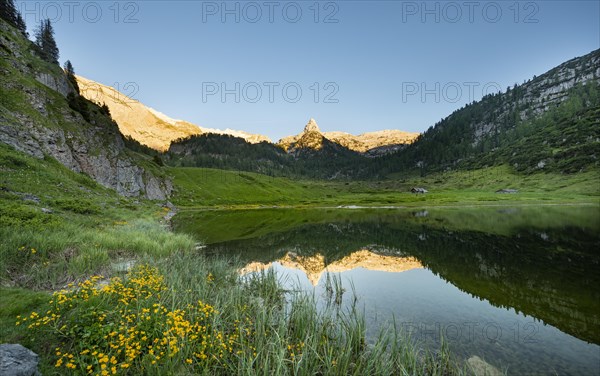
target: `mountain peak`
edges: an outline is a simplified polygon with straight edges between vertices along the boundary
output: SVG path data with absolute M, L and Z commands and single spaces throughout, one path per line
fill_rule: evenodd
M 317 123 L 316 122 L 313 118 L 310 118 L 309 122 L 306 125 L 304 129 L 304 131 L 305 133 L 310 132 L 319 132 L 320 134 L 320 130 Z

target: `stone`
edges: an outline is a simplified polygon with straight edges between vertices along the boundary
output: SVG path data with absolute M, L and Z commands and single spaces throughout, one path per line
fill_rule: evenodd
M 424 189 L 426 188 L 418 187 L 413 187 L 410 191 L 412 192 L 410 193 L 423 194 L 428 193 L 428 190 Z
M 479 357 L 477 356 L 471 356 L 467 361 L 467 363 L 473 372 L 475 376 L 500 376 L 504 375 L 499 369 L 488 363 Z
M 29 201 L 34 202 L 39 204 L 40 203 L 40 199 L 36 196 L 31 194 L 25 194 L 22 199 L 25 201 Z
M 37 354 L 30 350 L 19 344 L 0 344 L 0 375 L 7 376 L 42 376 L 38 369 L 39 358 Z
M 507 194 L 514 194 L 519 192 L 518 190 L 514 189 L 502 189 L 498 190 L 494 193 Z
M 137 164 L 137 157 L 127 150 L 117 125 L 108 117 L 95 116 L 90 123 L 86 122 L 82 115 L 72 110 L 64 100 L 58 99 L 49 91 L 31 83 L 25 84 L 17 80 L 7 80 L 7 89 L 17 89 L 22 91 L 26 98 L 21 105 L 28 106 L 27 110 L 17 110 L 0 112 L 0 142 L 36 158 L 52 157 L 69 169 L 77 173 L 84 173 L 105 187 L 116 190 L 120 195 L 130 197 L 143 197 L 154 200 L 166 200 L 172 192 L 172 184 L 168 178 L 156 176 L 146 169 Z M 28 68 L 26 62 L 16 57 L 22 46 L 11 42 L 9 48 L 14 54 L 6 56 L 7 62 L 22 72 L 26 72 L 42 84 L 66 97 L 74 91 L 63 70 L 42 68 L 38 71 L 31 72 L 32 68 Z M 7 31 L 6 23 L 0 23 L 0 30 Z M 46 116 L 48 108 L 54 108 L 52 116 Z M 33 111 L 41 113 L 43 120 L 38 116 L 32 116 Z

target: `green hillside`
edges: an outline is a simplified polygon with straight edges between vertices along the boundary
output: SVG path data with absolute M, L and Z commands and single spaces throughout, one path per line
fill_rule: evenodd
M 490 166 L 509 165 L 516 171 L 527 174 L 537 171 L 548 171 L 562 173 L 573 173 L 589 170 L 597 170 L 600 165 L 598 159 L 600 148 L 600 79 L 597 75 L 597 69 L 600 63 L 600 49 L 585 56 L 571 60 L 526 83 L 509 88 L 505 93 L 489 94 L 480 101 L 472 103 L 456 111 L 427 130 L 410 146 L 392 155 L 385 156 L 373 162 L 372 173 L 382 175 L 409 170 L 422 174 L 434 171 L 486 168 Z

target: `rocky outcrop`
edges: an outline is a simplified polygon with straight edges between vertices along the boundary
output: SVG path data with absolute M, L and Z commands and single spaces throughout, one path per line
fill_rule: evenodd
M 473 146 L 478 145 L 484 138 L 497 130 L 505 117 L 509 116 L 513 108 L 526 109 L 519 112 L 518 117 L 523 120 L 540 115 L 557 106 L 569 98 L 568 91 L 577 85 L 592 82 L 600 83 L 600 50 L 595 50 L 587 55 L 572 59 L 529 81 L 512 90 L 518 90 L 520 98 L 515 102 L 507 101 L 492 112 L 484 120 L 472 124 L 474 135 Z M 510 90 L 505 93 L 506 98 L 512 95 Z
M 68 115 L 65 117 L 80 127 L 75 133 L 59 128 L 51 128 L 36 125 L 33 120 L 24 115 L 16 114 L 14 119 L 9 119 L 0 114 L 0 141 L 11 146 L 17 150 L 39 158 L 49 155 L 67 167 L 75 172 L 87 174 L 103 186 L 114 189 L 122 196 L 141 196 L 155 200 L 163 200 L 170 196 L 172 189 L 171 181 L 160 179 L 136 164 L 134 160 L 128 155 L 123 142 L 118 132 L 113 132 L 112 137 L 108 139 L 101 128 L 82 124 L 83 120 L 77 115 L 72 118 Z
M 378 156 L 398 150 L 404 146 L 413 142 L 418 137 L 419 133 L 413 133 L 396 130 L 386 130 L 364 133 L 357 136 L 344 132 L 321 132 L 315 120 L 311 118 L 305 127 L 302 133 L 294 136 L 289 136 L 281 139 L 277 144 L 288 152 L 292 152 L 299 148 L 311 148 L 317 150 L 321 148 L 323 143 L 322 138 L 325 138 L 330 141 L 356 152 L 362 153 L 367 156 Z
M 289 139 L 289 143 L 283 143 L 280 141 L 279 145 L 283 147 L 288 153 L 294 153 L 301 149 L 306 149 L 319 150 L 323 148 L 324 141 L 324 137 L 319 128 L 315 120 L 311 118 L 300 135 L 293 137 Z
M 172 187 L 169 181 L 154 174 L 146 168 L 140 166 L 139 157 L 127 149 L 115 123 L 97 107 L 90 104 L 88 108 L 87 120 L 78 112 L 70 108 L 66 96 L 75 91 L 68 81 L 62 69 L 57 65 L 41 64 L 39 57 L 35 55 L 29 41 L 25 40 L 22 35 L 14 33 L 11 27 L 2 21 L 0 25 L 0 42 L 4 48 L 0 49 L 0 56 L 7 62 L 0 78 L 3 96 L 15 98 L 6 102 L 5 106 L 0 108 L 0 141 L 36 158 L 52 157 L 71 170 L 78 173 L 85 173 L 105 187 L 114 189 L 123 196 L 142 196 L 150 199 L 165 200 L 171 193 Z M 39 72 L 34 70 L 36 66 L 41 67 Z
M 0 375 L 7 376 L 42 376 L 38 369 L 39 358 L 37 354 L 19 344 L 0 344 Z
M 37 81 L 54 90 L 58 92 L 65 97 L 70 93 L 75 93 L 75 91 L 69 83 L 67 78 L 64 74 L 60 75 L 54 75 L 47 73 L 38 73 L 36 77 Z
M 325 132 L 324 136 L 333 141 L 352 150 L 374 156 L 397 150 L 403 146 L 412 143 L 418 137 L 419 133 L 406 132 L 398 130 L 383 130 L 381 131 L 369 132 L 358 135 L 354 135 L 343 132 Z
M 166 151 L 173 141 L 195 135 L 210 133 L 226 135 L 243 138 L 249 143 L 270 142 L 268 137 L 236 130 L 228 129 L 223 130 L 203 127 L 181 120 L 173 119 L 166 115 L 147 106 L 133 98 L 136 88 L 136 84 L 123 85 L 123 90 L 128 91 L 127 95 L 113 88 L 77 75 L 78 85 L 83 96 L 89 100 L 100 105 L 105 104 L 109 109 L 113 118 L 117 123 L 122 134 L 131 137 L 141 143 L 159 151 Z

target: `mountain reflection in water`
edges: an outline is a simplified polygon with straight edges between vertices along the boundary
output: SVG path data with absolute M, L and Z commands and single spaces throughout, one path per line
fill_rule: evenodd
M 540 340 L 553 342 L 533 344 L 511 343 L 505 338 L 498 343 L 503 349 L 482 342 L 475 345 L 489 347 L 488 356 L 511 358 L 538 357 L 539 364 L 552 364 L 551 371 L 565 374 L 598 371 L 600 359 L 600 275 L 600 212 L 597 207 L 529 207 L 519 208 L 430 209 L 424 210 L 371 210 L 311 209 L 186 212 L 175 218 L 176 230 L 193 233 L 208 244 L 204 252 L 219 255 L 236 255 L 245 266 L 241 274 L 273 267 L 302 271 L 312 286 L 317 286 L 326 272 L 353 275 L 358 290 L 364 291 L 365 299 L 379 310 L 374 316 L 383 317 L 386 310 L 408 319 L 455 320 L 479 310 L 480 321 L 484 322 L 494 315 L 503 315 L 507 328 L 510 320 L 524 320 L 529 317 L 559 329 L 558 335 L 549 328 L 537 326 Z M 440 289 L 448 289 L 451 299 L 438 295 Z M 442 309 L 440 300 L 445 300 L 446 312 L 430 312 Z M 512 367 L 523 372 L 531 372 L 531 368 Z M 427 291 L 427 284 L 438 287 Z M 439 278 L 447 284 L 436 284 Z M 427 298 L 438 301 L 424 302 Z
M 313 286 L 317 286 L 324 272 L 335 273 L 339 273 L 359 268 L 363 268 L 367 270 L 387 272 L 401 272 L 424 267 L 415 257 L 402 257 L 381 255 L 367 250 L 360 250 L 350 254 L 339 260 L 337 260 L 328 265 L 325 264 L 325 257 L 321 254 L 317 254 L 310 256 L 301 256 L 293 252 L 288 252 L 285 256 L 280 259 L 276 260 L 281 266 L 292 269 L 297 269 L 305 273 L 306 276 Z M 268 269 L 272 267 L 273 263 L 251 262 L 241 269 L 239 274 L 243 275 Z

